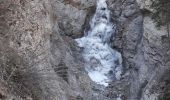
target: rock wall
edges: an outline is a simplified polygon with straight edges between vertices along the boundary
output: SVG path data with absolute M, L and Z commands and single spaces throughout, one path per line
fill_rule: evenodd
M 114 48 L 121 52 L 123 57 L 123 70 L 122 79 L 119 81 L 113 81 L 103 92 L 101 87 L 95 87 L 95 83 L 91 81 L 84 69 L 84 62 L 81 56 L 81 48 L 78 48 L 73 38 L 77 38 L 82 36 L 84 31 L 89 28 L 89 21 L 95 10 L 95 0 L 0 0 L 0 99 L 5 100 L 9 100 L 13 99 L 20 100 L 120 100 L 118 99 L 127 100 L 169 100 L 170 82 L 170 78 L 169 74 L 170 70 L 170 41 L 167 37 L 166 29 L 163 26 L 159 31 L 155 26 L 155 24 L 152 20 L 149 13 L 144 11 L 153 11 L 149 8 L 150 2 L 149 0 L 108 0 L 109 9 L 112 11 L 112 21 L 117 24 L 117 33 L 115 39 L 112 44 Z
M 74 100 L 91 99 L 92 97 L 90 81 L 89 77 L 86 74 L 83 67 L 83 63 L 81 60 L 81 55 L 79 56 L 78 50 L 75 46 L 73 39 L 66 36 L 73 33 L 80 34 L 87 14 L 90 6 L 94 6 L 94 2 L 90 1 L 88 2 L 83 1 L 63 0 L 13 0 L 1 0 L 0 3 L 0 57 L 1 74 L 0 72 L 1 79 L 0 83 L 3 84 L 0 89 L 0 99 L 10 100 L 8 99 L 13 98 L 18 100 L 22 99 L 27 100 Z
M 147 83 L 145 87 L 142 88 L 141 95 L 141 100 L 155 100 L 153 99 L 160 100 L 166 100 L 170 99 L 169 95 L 170 95 L 168 91 L 169 91 L 169 80 L 170 80 L 168 72 L 169 72 L 170 68 L 170 53 L 169 55 L 170 50 L 169 45 L 170 47 L 170 40 L 168 36 L 167 29 L 163 26 L 160 28 L 156 27 L 156 25 L 151 18 L 151 14 L 145 14 L 145 11 L 143 15 L 144 16 L 143 29 L 144 27 L 143 38 L 143 42 L 141 48 L 142 48 L 138 53 L 141 57 L 137 56 L 136 57 L 137 62 L 136 63 L 137 66 L 140 66 L 138 79 L 139 77 L 140 81 L 140 82 L 144 81 Z M 154 9 L 150 8 L 150 4 L 153 3 L 149 0 L 146 0 L 144 4 L 143 2 L 143 7 L 141 7 L 141 10 L 144 11 L 143 9 L 146 9 L 152 12 L 153 10 Z M 138 61 L 139 58 L 140 60 L 142 56 L 143 54 L 143 58 L 142 62 L 141 60 Z
M 162 26 L 159 30 L 151 18 L 151 12 L 154 10 L 150 8 L 151 1 L 147 0 L 137 0 L 137 2 L 134 0 L 109 0 L 108 3 L 110 5 L 110 9 L 112 9 L 113 15 L 113 20 L 117 21 L 118 24 L 116 40 L 113 43 L 113 47 L 121 51 L 122 53 L 124 64 L 124 72 L 122 80 L 119 82 L 113 82 L 111 86 L 112 90 L 112 95 L 119 96 L 124 100 L 128 99 L 129 100 L 168 100 L 169 90 L 168 85 L 169 87 L 169 75 L 168 73 L 170 68 L 169 65 L 170 56 L 169 53 L 170 49 L 169 47 L 170 43 L 167 34 L 166 29 Z M 116 86 L 119 89 L 115 89 Z M 121 92 L 115 92 L 119 90 Z

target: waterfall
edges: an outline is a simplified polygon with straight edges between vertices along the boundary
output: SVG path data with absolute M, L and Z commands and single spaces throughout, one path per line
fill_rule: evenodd
M 111 22 L 110 19 L 110 12 L 107 6 L 106 1 L 107 0 L 98 0 L 97 2 L 97 6 L 96 11 L 93 17 L 90 22 L 90 28 L 89 30 L 84 37 L 76 39 L 78 46 L 83 48 L 83 52 L 82 54 L 84 58 L 85 62 L 85 68 L 88 73 L 89 77 L 95 82 L 98 84 L 106 86 L 108 86 L 108 82 L 109 82 L 115 79 L 119 79 L 121 78 L 122 60 L 121 54 L 115 50 L 113 50 L 110 46 L 110 39 L 113 38 L 113 37 L 115 33 L 116 25 Z

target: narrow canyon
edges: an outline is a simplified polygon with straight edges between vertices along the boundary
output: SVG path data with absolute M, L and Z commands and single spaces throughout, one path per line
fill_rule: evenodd
M 154 19 L 159 9 L 155 9 L 154 1 L 161 1 L 159 0 L 0 0 L 0 100 L 170 100 L 170 52 L 169 21 L 168 17 L 165 17 L 167 25 L 158 26 Z M 167 0 L 160 0 L 164 3 L 165 9 L 162 11 L 170 9 L 170 2 Z M 166 12 L 169 17 L 170 12 Z

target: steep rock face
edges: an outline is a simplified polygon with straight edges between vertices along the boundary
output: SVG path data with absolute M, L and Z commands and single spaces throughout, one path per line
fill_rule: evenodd
M 170 99 L 169 95 L 169 80 L 170 80 L 168 72 L 169 72 L 170 68 L 169 65 L 170 67 L 169 59 L 170 61 L 170 53 L 169 55 L 170 47 L 169 49 L 170 44 L 170 40 L 168 36 L 167 30 L 163 25 L 161 28 L 157 28 L 156 25 L 151 18 L 150 14 L 145 14 L 144 12 L 144 16 L 143 29 L 144 29 L 143 34 L 143 41 L 141 45 L 141 48 L 143 49 L 138 50 L 138 58 L 136 55 L 136 65 L 141 67 L 139 69 L 139 74 L 140 82 L 147 83 L 143 88 L 142 86 L 141 96 L 141 100 L 154 100 L 152 99 L 161 100 L 166 100 Z M 153 11 L 152 7 L 151 9 L 150 7 L 151 1 L 147 0 L 146 1 L 141 8 L 140 6 L 141 10 L 146 9 Z
M 121 52 L 123 59 L 123 70 L 122 79 L 119 81 L 113 81 L 110 86 L 109 92 L 109 96 L 119 97 L 123 99 L 121 100 L 127 100 L 125 99 L 132 100 L 138 100 L 137 96 L 138 88 L 138 82 L 134 82 L 139 80 L 133 77 L 137 75 L 135 73 L 136 69 L 135 60 L 135 55 L 137 55 L 138 47 L 142 40 L 143 26 L 143 17 L 137 4 L 135 0 L 108 0 L 108 2 L 109 6 L 112 11 L 112 18 L 117 24 L 117 33 L 115 39 L 115 41 L 113 41 L 113 47 L 116 49 Z
M 128 99 L 129 100 L 167 100 L 169 99 L 168 95 L 169 87 L 168 89 L 169 74 L 166 73 L 168 73 L 170 68 L 169 65 L 169 56 L 170 58 L 169 51 L 170 50 L 169 45 L 170 45 L 169 38 L 166 37 L 167 35 L 165 28 L 163 27 L 159 30 L 155 26 L 155 24 L 150 17 L 150 14 L 145 15 L 145 9 L 152 11 L 152 10 L 149 6 L 151 2 L 149 0 L 145 0 L 143 1 L 137 0 L 137 2 L 134 0 L 108 0 L 108 4 L 110 5 L 110 9 L 112 9 L 113 15 L 113 20 L 117 21 L 118 24 L 116 40 L 114 41 L 113 46 L 122 52 L 123 59 L 124 63 L 124 72 L 122 80 L 119 82 L 113 82 L 110 87 L 111 87 L 112 95 L 112 97 L 114 93 L 115 95 L 119 94 L 120 97 L 124 100 Z M 121 91 L 119 92 L 114 92 L 116 91 Z M 115 87 L 117 88 L 119 89 L 115 89 Z
M 91 11 L 92 10 L 95 8 L 95 4 L 96 4 L 95 0 L 53 0 L 52 3 L 53 5 L 54 15 L 59 27 L 60 28 L 62 32 L 59 34 L 64 34 L 71 37 L 76 38 L 74 37 L 79 37 L 83 35 L 84 28 L 83 26 L 86 20 L 86 18 Z
M 61 37 L 62 31 L 66 34 L 72 34 L 71 32 L 72 27 L 78 33 L 81 29 L 82 23 L 84 23 L 86 15 L 88 11 L 82 10 L 76 10 L 79 8 L 75 8 L 74 2 L 79 2 L 84 6 L 80 6 L 81 9 L 85 9 L 87 5 L 87 9 L 91 4 L 91 0 L 90 3 L 77 1 L 71 1 L 67 0 L 63 1 L 37 0 L 0 0 L 0 29 L 0 53 L 1 79 L 0 83 L 4 85 L 0 91 L 0 98 L 3 99 L 9 100 L 9 98 L 21 99 L 36 100 L 80 100 L 83 98 L 89 100 L 92 98 L 91 88 L 90 81 L 89 77 L 85 73 L 83 67 L 83 63 L 78 59 L 81 59 L 81 55 L 79 58 L 77 51 L 74 53 L 72 49 L 77 50 L 75 47 L 74 42 L 71 38 L 65 36 Z M 64 26 L 60 29 L 58 24 L 66 25 L 67 21 L 71 21 L 68 23 L 74 23 L 69 28 Z M 65 15 L 67 17 L 62 19 Z
M 113 81 L 104 92 L 100 93 L 100 87 L 92 87 L 95 85 L 89 78 L 84 69 L 84 62 L 80 54 L 81 48 L 76 47 L 75 41 L 71 38 L 76 38 L 82 36 L 84 31 L 89 28 L 88 23 L 90 18 L 94 12 L 96 0 L 0 0 L 0 77 L 0 99 L 8 100 L 12 99 L 21 100 L 109 100 L 109 98 L 127 100 L 169 100 L 170 73 L 170 41 L 166 36 L 166 32 L 164 27 L 158 30 L 149 15 L 144 15 L 145 9 L 153 11 L 149 8 L 150 2 L 149 0 L 124 0 L 108 0 L 109 9 L 112 11 L 112 21 L 117 25 L 117 34 L 113 43 L 113 48 L 114 48 L 121 52 L 123 59 L 123 70 L 122 79 L 119 81 Z
M 38 80 L 40 73 L 36 73 L 36 71 L 44 69 L 46 73 L 45 67 L 50 65 L 49 64 L 48 62 L 49 58 L 46 58 L 46 60 L 42 60 L 48 55 L 49 51 L 47 51 L 49 42 L 49 39 L 47 42 L 48 36 L 52 33 L 51 29 L 52 25 L 50 21 L 50 8 L 48 8 L 49 10 L 43 8 L 45 7 L 49 7 L 48 1 L 41 1 L 41 3 L 38 3 L 38 1 L 22 1 L 18 0 L 14 1 L 10 0 L 3 1 L 1 0 L 1 49 L 1 53 L 2 57 L 1 59 L 4 64 L 3 68 L 5 72 L 1 74 L 5 82 L 7 80 L 5 79 L 11 80 L 11 84 L 15 86 L 14 84 L 17 84 L 21 82 L 21 84 L 14 89 L 14 93 L 20 85 L 21 89 L 18 89 L 19 93 L 17 94 L 24 92 L 20 90 L 25 87 L 23 86 L 29 84 L 31 86 L 28 86 L 31 92 L 36 91 L 41 91 L 37 88 L 43 88 L 37 85 L 42 82 L 39 82 L 42 80 Z M 40 98 L 41 93 L 39 93 L 38 93 L 35 98 Z M 5 73 L 7 75 L 2 75 Z M 29 78 L 25 78 L 28 77 L 29 75 Z

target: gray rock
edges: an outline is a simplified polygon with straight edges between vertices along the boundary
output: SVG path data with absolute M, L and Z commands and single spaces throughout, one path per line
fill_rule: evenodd
M 147 8 L 149 3 L 147 3 L 147 7 L 143 6 L 143 2 L 140 0 L 134 1 L 136 0 L 108 0 L 107 2 L 112 13 L 112 20 L 117 26 L 117 33 L 115 39 L 112 43 L 113 47 L 122 53 L 124 71 L 122 75 L 122 79 L 118 81 L 114 81 L 106 88 L 97 85 L 91 81 L 84 69 L 84 62 L 81 55 L 81 48 L 77 48 L 75 41 L 72 39 L 82 36 L 84 31 L 88 28 L 88 22 L 94 12 L 96 0 L 14 0 L 0 0 L 0 99 L 5 100 L 10 100 L 14 99 L 19 100 L 116 100 L 120 98 L 124 100 L 169 100 L 170 82 L 169 72 L 170 70 L 170 40 L 166 37 L 166 33 L 164 27 L 159 30 L 155 27 L 155 25 L 149 16 L 142 15 L 141 10 Z

